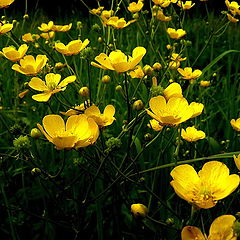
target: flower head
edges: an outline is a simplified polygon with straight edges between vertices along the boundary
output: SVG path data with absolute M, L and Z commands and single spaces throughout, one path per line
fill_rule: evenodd
M 148 209 L 145 205 L 138 203 L 136 204 L 132 204 L 131 207 L 131 211 L 134 216 L 134 217 L 138 218 L 142 218 L 147 216 L 146 215 L 148 214 Z
M 171 16 L 168 16 L 164 15 L 163 11 L 159 9 L 155 10 L 157 11 L 153 11 L 153 15 L 156 19 L 160 21 L 165 22 L 171 21 L 172 17 L 171 19 Z
M 178 40 L 176 39 L 179 39 L 185 35 L 186 35 L 186 31 L 182 29 L 177 29 L 177 30 L 172 28 L 168 28 L 167 31 L 168 34 L 170 38 Z
M 101 6 L 100 7 L 96 9 L 92 9 L 89 11 L 91 14 L 100 15 L 104 8 L 105 7 Z
M 8 23 L 2 24 L 4 23 L 0 23 L 0 35 L 4 34 L 12 30 L 13 26 L 13 24 Z
M 127 8 L 128 8 L 128 9 L 131 13 L 135 13 L 141 11 L 141 9 L 142 9 L 144 5 L 142 1 L 140 0 L 137 2 L 131 2 Z
M 194 126 L 192 127 L 187 127 L 186 130 L 182 129 L 181 132 L 181 137 L 185 140 L 189 142 L 194 142 L 200 139 L 204 139 L 205 137 L 205 133 L 203 131 L 199 130 L 197 130 Z
M 152 0 L 154 3 L 155 4 L 160 6 L 164 8 L 169 6 L 171 2 L 171 0 Z
M 67 85 L 70 83 L 74 82 L 76 80 L 76 76 L 70 76 L 66 78 L 60 82 L 61 78 L 61 75 L 59 74 L 50 73 L 45 76 L 45 81 L 44 81 L 37 77 L 33 77 L 29 83 L 28 84 L 32 89 L 43 92 L 44 93 L 37 94 L 32 96 L 32 98 L 36 101 L 43 102 L 47 102 L 52 95 L 58 92 L 63 91 L 65 90 Z
M 12 69 L 21 73 L 25 75 L 37 75 L 42 69 L 45 66 L 48 59 L 46 56 L 47 55 L 37 55 L 36 59 L 31 55 L 27 55 L 21 59 L 19 66 L 18 64 L 14 64 L 12 67 Z
M 37 34 L 25 33 L 27 34 L 22 35 L 22 40 L 25 42 L 33 42 L 39 39 L 41 37 Z
M 38 27 L 39 30 L 43 32 L 47 32 L 52 30 L 54 24 L 53 21 L 49 21 L 46 25 L 46 23 L 42 23 L 40 27 Z
M 79 54 L 89 43 L 90 41 L 87 39 L 86 38 L 83 42 L 80 40 L 74 40 L 70 42 L 66 45 L 65 45 L 62 43 L 55 43 L 55 49 L 62 54 L 67 56 Z
M 105 21 L 104 22 L 105 25 L 115 27 L 113 28 L 121 29 L 126 27 L 132 23 L 138 20 L 135 19 L 127 22 L 126 21 L 124 18 L 120 18 L 115 16 L 113 17 L 111 17 Z
M 145 75 L 141 66 L 139 65 L 137 65 L 135 69 L 133 71 L 129 72 L 129 74 L 131 77 L 132 78 L 140 78 L 140 79 L 144 77 L 144 75 Z
M 53 25 L 51 30 L 57 32 L 66 32 L 70 30 L 72 26 L 72 23 L 71 23 L 67 25 Z
M 7 7 L 15 1 L 16 0 L 0 0 L 0 8 L 4 8 Z
M 193 71 L 191 67 L 185 67 L 184 69 L 180 68 L 177 69 L 177 71 L 181 74 L 183 79 L 190 80 L 196 79 L 200 77 L 202 73 L 202 71 L 198 69 L 197 69 Z
M 239 131 L 240 131 L 240 118 L 236 119 L 237 120 L 233 119 L 230 121 L 230 123 L 234 130 Z
M 55 32 L 53 31 L 49 31 L 51 32 L 44 32 L 40 34 L 40 36 L 46 39 L 50 39 L 54 37 L 55 36 Z
M 133 70 L 136 66 L 142 59 L 143 57 L 146 53 L 146 49 L 143 47 L 136 47 L 133 51 L 131 56 L 126 56 L 122 51 L 118 50 L 112 51 L 108 56 L 104 53 L 102 53 L 96 57 L 95 56 L 95 60 L 100 64 L 94 63 L 96 62 L 91 62 L 91 65 L 97 67 L 107 70 L 114 70 L 119 73 L 125 72 L 129 70 Z
M 5 57 L 11 61 L 15 62 L 20 60 L 26 53 L 28 49 L 28 46 L 25 44 L 24 44 L 20 46 L 18 50 L 14 49 L 16 48 L 12 46 L 3 48 L 1 54 Z
M 97 125 L 93 119 L 89 118 L 88 119 L 86 115 L 82 114 L 80 115 L 76 115 L 70 116 L 67 120 L 65 125 L 65 123 L 61 116 L 57 115 L 48 115 L 43 118 L 43 126 L 37 124 L 38 127 L 47 139 L 49 141 L 55 145 L 58 150 L 85 147 L 89 145 L 94 143 L 97 139 L 99 134 L 99 130 Z
M 203 168 L 197 173 L 192 166 L 186 164 L 180 165 L 174 168 L 170 173 L 173 178 L 171 184 L 175 191 L 178 196 L 200 208 L 208 209 L 214 207 L 217 203 L 217 201 L 223 199 L 229 195 L 238 187 L 239 183 L 239 176 L 235 174 L 229 175 L 229 170 L 226 165 L 221 162 L 217 161 L 211 161 L 204 164 Z
M 186 1 L 185 3 L 181 1 L 179 1 L 178 0 L 177 5 L 183 9 L 184 10 L 188 10 L 194 6 L 196 4 L 191 2 L 193 1 Z

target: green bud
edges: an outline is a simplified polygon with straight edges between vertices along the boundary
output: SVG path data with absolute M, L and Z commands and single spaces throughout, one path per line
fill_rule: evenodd
M 110 82 L 111 81 L 111 77 L 108 75 L 104 75 L 101 80 L 103 81 L 101 82 L 106 84 Z
M 158 95 L 163 95 L 163 91 L 164 91 L 163 87 L 159 86 L 152 86 L 150 90 L 151 96 L 151 97 L 160 96 Z
M 16 149 L 18 150 L 22 150 L 29 149 L 31 147 L 31 143 L 28 137 L 29 136 L 22 136 L 21 134 L 21 136 L 13 140 L 13 144 Z
M 143 104 L 142 100 L 136 100 L 133 104 L 133 110 L 139 111 L 143 109 L 144 107 L 144 102 Z
M 33 128 L 30 133 L 30 136 L 35 139 L 37 139 L 42 135 L 41 131 L 37 128 Z
M 92 26 L 92 30 L 96 32 L 100 32 L 101 31 L 101 27 L 97 24 L 95 24 Z
M 115 149 L 119 149 L 120 148 L 122 143 L 121 144 L 121 140 L 117 138 L 112 137 L 110 138 L 106 141 L 106 145 L 108 149 L 109 148 L 111 150 Z
M 81 51 L 80 54 L 81 58 L 85 59 L 90 60 L 90 61 L 94 59 L 95 55 L 94 51 L 91 47 L 87 47 Z

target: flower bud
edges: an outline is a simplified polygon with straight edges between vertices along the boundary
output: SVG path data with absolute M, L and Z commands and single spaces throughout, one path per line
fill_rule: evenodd
M 23 19 L 29 19 L 29 15 L 27 14 L 26 13 L 23 17 Z
M 133 110 L 139 111 L 143 109 L 144 107 L 144 102 L 143 104 L 142 100 L 136 100 L 133 104 Z
M 29 149 L 31 147 L 31 143 L 28 137 L 29 136 L 22 136 L 22 135 L 19 137 L 14 139 L 13 142 L 14 147 L 18 150 L 22 150 Z
M 146 217 L 148 213 L 148 209 L 145 205 L 138 203 L 136 204 L 132 204 L 131 207 L 131 211 L 134 217 L 140 219 Z
M 34 168 L 31 170 L 31 174 L 34 176 L 39 176 L 41 174 L 41 170 L 38 168 Z
M 80 96 L 85 97 L 89 96 L 89 88 L 87 87 L 82 87 L 79 91 Z
M 210 81 L 202 81 L 204 80 L 200 81 L 200 86 L 202 87 L 206 87 L 210 86 Z
M 162 65 L 158 62 L 157 62 L 153 64 L 153 70 L 157 72 L 161 70 L 162 69 Z
M 123 90 L 121 85 L 117 85 L 115 88 L 115 89 L 117 92 L 121 92 Z
M 108 75 L 104 75 L 102 78 L 102 83 L 106 83 L 104 84 L 110 83 L 111 79 L 112 78 Z
M 37 139 L 42 135 L 40 130 L 37 128 L 33 128 L 30 133 L 30 136 L 35 139 Z
M 143 71 L 145 75 L 151 75 L 153 73 L 153 69 L 150 65 L 146 65 L 143 67 Z

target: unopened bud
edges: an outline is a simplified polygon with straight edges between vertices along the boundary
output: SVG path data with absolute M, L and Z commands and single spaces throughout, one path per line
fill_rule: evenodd
M 110 76 L 108 75 L 104 75 L 102 78 L 102 83 L 105 83 L 106 84 L 110 82 L 111 80 Z
M 87 87 L 82 87 L 79 91 L 80 96 L 85 97 L 89 96 L 89 88 Z
M 30 133 L 30 136 L 35 139 L 37 139 L 42 135 L 40 130 L 36 128 L 33 128 Z
M 143 109 L 144 107 L 144 102 L 143 104 L 142 100 L 136 100 L 133 104 L 133 110 L 139 111 Z
M 143 218 L 147 216 L 148 212 L 148 208 L 144 205 L 139 203 L 135 204 L 132 204 L 131 207 L 131 211 L 134 217 L 140 219 L 138 218 Z
M 153 69 L 153 70 L 157 72 L 161 70 L 162 69 L 162 65 L 158 62 L 156 62 L 155 64 L 154 62 Z
M 150 65 L 146 65 L 143 67 L 143 71 L 145 75 L 151 75 L 153 73 L 153 69 Z

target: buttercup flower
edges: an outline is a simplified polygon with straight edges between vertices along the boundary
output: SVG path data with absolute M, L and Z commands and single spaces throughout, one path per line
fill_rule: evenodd
M 53 31 L 49 31 L 51 32 L 45 32 L 47 33 L 44 32 L 40 34 L 40 36 L 46 39 L 50 39 L 54 37 L 55 36 L 55 32 Z
M 128 9 L 131 13 L 135 13 L 141 11 L 141 9 L 142 9 L 144 5 L 142 1 L 139 0 L 136 4 L 136 2 L 131 2 L 127 8 L 128 8 Z
M 100 15 L 104 8 L 103 6 L 98 7 L 100 8 L 94 9 L 93 9 L 89 11 L 91 14 Z
M 161 131 L 163 128 L 162 124 L 161 126 L 160 124 L 157 120 L 153 119 L 152 120 L 151 119 L 147 125 L 148 127 L 153 129 L 155 131 Z
M 76 76 L 70 76 L 66 78 L 60 82 L 61 78 L 61 75 L 59 74 L 50 73 L 45 76 L 45 82 L 39 78 L 34 76 L 28 84 L 32 89 L 43 92 L 44 93 L 37 94 L 32 96 L 32 97 L 35 101 L 42 102 L 47 102 L 52 95 L 58 92 L 63 91 L 65 90 L 67 85 L 70 83 L 74 82 L 76 80 Z
M 191 203 L 200 208 L 208 209 L 214 207 L 217 203 L 217 201 L 223 199 L 229 195 L 238 187 L 239 183 L 239 176 L 235 174 L 229 175 L 229 170 L 225 164 L 221 162 L 217 161 L 211 161 L 204 164 L 203 168 L 197 173 L 192 166 L 186 164 L 180 165 L 176 167 L 172 170 L 170 174 L 173 178 L 171 184 L 175 191 L 178 196 L 183 199 Z
M 20 46 L 18 50 L 14 49 L 16 48 L 12 46 L 3 48 L 1 54 L 5 57 L 11 61 L 15 62 L 20 60 L 26 53 L 28 49 L 28 46 L 25 44 L 24 44 Z
M 148 213 L 148 209 L 145 205 L 138 203 L 136 204 L 132 204 L 131 207 L 131 211 L 134 216 L 134 217 L 138 218 L 142 218 L 146 217 L 146 216 Z
M 230 123 L 234 130 L 239 131 L 240 131 L 240 118 L 236 119 L 237 120 L 233 119 L 230 121 Z
M 141 66 L 139 65 L 137 66 L 136 67 L 133 71 L 129 72 L 129 74 L 131 77 L 132 78 L 140 78 L 140 79 L 144 77 L 144 75 L 145 75 Z
M 125 72 L 129 70 L 133 70 L 136 66 L 142 59 L 143 57 L 146 53 L 146 49 L 143 47 L 136 47 L 133 51 L 131 56 L 127 56 L 122 52 L 119 50 L 112 51 L 108 56 L 104 53 L 102 53 L 96 57 L 95 56 L 95 60 L 101 64 L 94 63 L 96 62 L 91 62 L 91 65 L 97 67 L 107 70 L 114 70 L 119 73 Z
M 62 43 L 55 43 L 55 49 L 60 53 L 67 56 L 79 54 L 89 43 L 90 41 L 87 39 L 86 38 L 83 42 L 80 40 L 74 40 L 70 42 L 66 45 L 65 45 Z
M 39 30 L 43 32 L 47 32 L 52 30 L 54 24 L 53 21 L 49 21 L 49 23 L 45 24 L 47 23 L 42 23 L 40 27 L 38 27 Z
M 210 81 L 206 81 L 202 80 L 200 82 L 200 86 L 203 87 L 209 87 L 210 85 Z
M 86 115 L 83 114 L 79 115 L 75 115 L 71 116 L 67 119 L 66 125 L 61 116 L 57 115 L 48 115 L 43 118 L 43 126 L 37 124 L 38 127 L 47 139 L 49 141 L 55 145 L 56 149 L 60 150 L 63 149 L 67 149 L 85 147 L 89 145 L 94 143 L 97 139 L 99 134 L 99 130 L 97 125 L 93 119 L 89 118 L 88 119 Z
M 15 63 L 12 67 L 12 69 L 26 75 L 37 75 L 42 69 L 45 66 L 48 59 L 46 56 L 47 55 L 37 55 L 36 60 L 35 59 L 32 55 L 27 55 L 20 60 L 20 65 L 16 64 Z
M 174 82 L 170 84 L 163 92 L 165 99 L 168 100 L 172 97 L 181 97 L 179 98 L 183 97 L 182 93 L 182 89 L 179 83 Z
M 197 130 L 194 126 L 192 127 L 187 127 L 186 130 L 182 129 L 181 132 L 181 137 L 185 140 L 189 142 L 193 142 L 198 140 L 200 139 L 204 139 L 205 137 L 205 133 L 203 131 Z
M 225 3 L 228 9 L 231 13 L 233 15 L 239 14 L 240 16 L 239 4 L 235 1 L 229 2 L 231 1 L 226 0 Z
M 236 155 L 233 156 L 235 164 L 239 171 L 240 171 L 240 153 L 237 157 Z
M 164 8 L 169 6 L 171 2 L 171 0 L 152 0 L 154 3 L 155 4 L 160 6 Z
M 115 119 L 114 115 L 115 113 L 115 109 L 113 105 L 107 105 L 104 110 L 103 114 L 102 114 L 97 106 L 93 105 L 94 106 L 91 106 L 85 110 L 84 114 L 89 117 L 94 119 L 94 120 L 100 128 L 103 127 L 111 125 Z
M 228 20 L 234 23 L 238 22 L 240 20 L 236 18 L 229 14 L 227 14 Z
M 162 96 L 158 96 L 150 99 L 149 104 L 151 111 L 147 110 L 146 110 L 149 115 L 160 123 L 161 125 L 176 126 L 183 122 L 184 122 L 191 118 L 193 114 L 193 110 L 185 98 L 173 97 L 171 97 L 166 103 L 166 99 Z
M 53 25 L 52 27 L 52 31 L 59 32 L 66 32 L 70 30 L 72 26 L 72 23 L 71 23 L 67 25 Z
M 159 10 L 153 12 L 153 16 L 157 18 L 156 19 L 163 22 L 167 22 L 172 20 L 171 16 L 165 16 L 162 10 L 159 9 Z
M 103 23 L 107 21 L 106 20 L 110 18 L 112 15 L 113 17 L 114 11 L 112 10 L 103 10 L 101 13 L 100 17 L 103 21 Z
M 168 34 L 170 38 L 178 40 L 176 39 L 179 39 L 185 35 L 186 35 L 186 31 L 182 29 L 177 29 L 177 30 L 172 28 L 168 28 L 167 31 Z
M 7 7 L 15 1 L 13 0 L 0 0 L 0 8 L 4 8 Z
M 113 28 L 121 29 L 126 27 L 132 23 L 138 20 L 135 19 L 127 22 L 126 21 L 124 18 L 119 18 L 115 16 L 113 17 L 111 17 L 105 21 L 104 22 L 105 25 L 115 27 Z
M 181 1 L 179 1 L 178 0 L 177 5 L 183 9 L 184 10 L 188 10 L 194 6 L 196 4 L 191 2 L 193 1 L 186 1 L 185 3 Z
M 22 40 L 25 42 L 33 42 L 39 39 L 41 37 L 37 34 L 25 33 L 27 34 L 22 35 Z
M 177 71 L 181 74 L 183 79 L 190 80 L 196 79 L 201 76 L 202 72 L 202 71 L 198 69 L 194 70 L 193 72 L 191 67 L 185 67 L 184 69 L 180 68 L 177 69 Z
M 192 226 L 185 226 L 182 230 L 181 235 L 181 239 L 184 240 L 233 240 L 237 240 L 237 236 L 234 231 L 234 224 L 236 220 L 236 218 L 232 215 L 222 215 L 214 220 L 210 226 L 209 235 L 208 237 L 203 234 L 199 228 Z
M 2 24 L 4 23 L 0 23 L 0 35 L 4 34 L 12 30 L 13 26 L 13 24 L 8 23 Z

